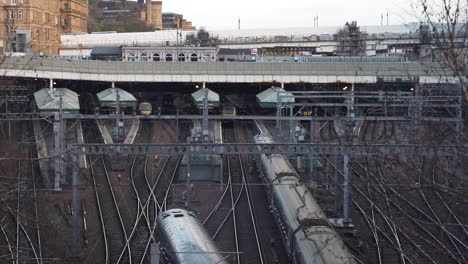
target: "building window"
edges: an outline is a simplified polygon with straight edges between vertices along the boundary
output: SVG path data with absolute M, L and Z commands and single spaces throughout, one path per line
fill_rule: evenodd
M 194 62 L 198 61 L 198 55 L 196 53 L 192 53 L 191 56 L 191 61 Z
M 17 34 L 16 37 L 16 42 L 17 40 L 16 47 L 17 52 L 25 52 L 26 50 L 26 34 Z
M 149 58 L 148 55 L 148 53 L 144 52 L 143 51 L 140 55 L 140 61 L 147 62 Z
M 22 20 L 22 12 L 20 9 L 18 12 L 18 20 Z
M 133 52 L 129 52 L 127 57 L 127 61 L 135 61 L 135 53 Z
M 165 62 L 166 61 L 171 61 L 169 62 L 173 61 L 173 55 L 170 53 L 166 54 Z
M 153 56 L 153 61 L 160 61 L 160 54 L 158 53 L 154 53 Z
M 11 0 L 11 5 L 16 5 L 17 4 L 17 0 Z
M 178 61 L 183 62 L 185 61 L 185 54 L 183 53 L 179 53 L 178 57 Z
M 205 53 L 207 52 L 203 53 L 203 61 L 207 62 L 212 61 L 211 58 L 212 57 L 210 53 Z

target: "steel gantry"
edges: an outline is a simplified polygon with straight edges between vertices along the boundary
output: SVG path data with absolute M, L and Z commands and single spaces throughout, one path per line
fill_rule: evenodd
M 297 142 L 299 138 L 294 135 L 295 131 L 308 131 L 310 142 L 314 143 L 315 135 L 323 126 L 317 131 L 314 124 L 321 121 L 333 121 L 336 132 L 339 136 L 340 142 L 354 146 L 358 146 L 360 132 L 364 121 L 372 120 L 405 122 L 413 127 L 422 122 L 439 122 L 453 125 L 454 129 L 456 149 L 454 153 L 457 158 L 457 174 L 460 181 L 459 185 L 462 189 L 464 185 L 464 150 L 463 133 L 464 121 L 462 113 L 463 107 L 463 100 L 461 86 L 452 84 L 415 85 L 407 91 L 363 91 L 357 90 L 355 84 L 342 84 L 338 91 L 292 91 L 278 90 L 276 95 L 277 100 L 276 111 L 276 125 L 277 133 L 283 141 L 289 139 L 290 143 Z M 343 155 L 343 222 L 349 222 L 350 155 L 356 154 L 351 151 L 335 151 L 334 155 Z M 319 152 L 309 152 L 310 165 L 309 170 L 311 187 L 316 185 L 314 172 L 316 156 L 323 154 Z M 310 124 L 310 129 L 304 128 L 300 122 L 302 113 L 308 113 Z M 297 153 L 297 161 L 299 168 L 303 154 Z M 389 150 L 393 147 L 389 146 L 380 150 L 382 151 Z M 413 154 L 418 156 L 427 154 L 417 152 Z M 289 127 L 285 127 L 285 121 L 289 121 Z M 429 155 L 441 155 L 438 151 Z M 321 117 L 317 116 L 318 111 L 322 112 Z M 414 141 L 414 132 L 410 141 Z M 366 148 L 366 155 L 370 154 Z M 303 142 L 305 137 L 301 136 Z
M 349 155 L 370 155 L 382 157 L 389 155 L 398 154 L 416 156 L 455 156 L 458 161 L 457 173 L 460 177 L 461 186 L 463 186 L 464 170 L 463 160 L 466 155 L 466 148 L 463 135 L 463 100 L 458 86 L 449 84 L 433 85 L 416 85 L 409 91 L 396 91 L 392 92 L 376 91 L 357 91 L 355 85 L 349 84 L 338 91 L 289 91 L 285 94 L 278 93 L 278 110 L 276 116 L 254 115 L 243 116 L 197 115 L 120 115 L 118 119 L 187 120 L 232 120 L 275 121 L 281 125 L 289 122 L 289 129 L 283 129 L 289 132 L 287 143 L 281 140 L 276 144 L 265 145 L 251 144 L 212 144 L 191 142 L 186 144 L 144 145 L 102 145 L 96 144 L 90 145 L 82 144 L 68 145 L 66 150 L 73 154 L 98 154 L 121 155 L 131 154 L 152 155 L 189 155 L 194 152 L 205 154 L 281 154 L 292 156 L 310 155 L 311 164 L 320 155 L 342 155 L 344 163 L 349 163 L 350 159 Z M 454 145 L 372 145 L 360 144 L 346 129 L 357 129 L 365 121 L 403 122 L 413 126 L 423 122 L 454 124 L 456 141 Z M 313 136 L 321 130 L 315 128 L 315 123 L 331 121 L 341 126 L 343 130 L 341 143 L 318 144 Z M 0 120 L 53 120 L 58 124 L 57 115 L 38 113 L 0 113 Z M 116 115 L 86 115 L 66 113 L 62 113 L 60 119 L 66 120 L 70 119 L 115 120 Z M 311 139 L 308 143 L 297 141 L 292 134 L 295 130 L 293 126 L 302 126 L 304 122 L 310 122 L 310 129 L 305 129 Z M 292 95 L 301 101 L 288 104 L 282 103 Z M 56 133 L 58 141 L 64 141 L 63 131 Z M 65 146 L 65 142 L 56 142 L 57 146 Z M 308 111 L 307 117 L 301 114 Z M 344 164 L 345 168 L 350 167 Z M 62 151 L 66 149 L 61 147 Z
M 73 144 L 68 146 L 67 150 L 68 154 L 104 155 L 183 155 L 193 153 L 204 155 L 210 155 L 217 154 L 221 155 L 238 154 L 272 154 L 295 155 L 303 155 L 312 153 L 320 155 L 343 155 L 347 153 L 354 155 L 369 155 L 383 157 L 396 154 L 412 156 L 431 156 L 436 154 L 440 156 L 456 156 L 459 152 L 459 146 L 455 145 L 438 145 L 430 146 L 426 145 L 380 144 L 350 144 L 350 145 L 334 143 L 327 144 L 311 143 L 279 143 L 267 144 L 245 143 L 225 143 L 221 144 L 203 143 L 175 143 L 173 144 Z M 468 146 L 463 146 L 463 155 L 468 155 Z

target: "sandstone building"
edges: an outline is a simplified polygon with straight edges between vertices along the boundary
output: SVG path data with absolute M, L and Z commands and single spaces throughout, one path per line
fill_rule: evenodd
M 60 46 L 60 34 L 65 33 L 87 32 L 88 7 L 87 0 L 2 0 L 0 3 L 0 24 L 0 52 L 23 52 L 27 53 L 51 55 L 58 54 Z
M 142 9 L 141 14 L 141 19 L 146 22 L 147 26 L 149 26 L 157 30 L 161 30 L 163 29 L 162 12 L 162 1 L 148 1 L 146 4 L 144 9 Z
M 162 14 L 162 19 L 163 29 L 168 30 L 173 30 L 177 29 L 184 30 L 194 30 L 196 29 L 193 25 L 192 27 L 192 22 L 188 21 L 187 20 L 183 18 L 183 15 L 170 12 L 166 12 Z

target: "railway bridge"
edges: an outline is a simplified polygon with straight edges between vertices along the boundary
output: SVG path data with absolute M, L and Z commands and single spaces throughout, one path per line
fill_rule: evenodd
M 74 80 L 116 82 L 144 82 L 151 83 L 162 82 L 195 83 L 203 82 L 210 83 L 330 83 L 338 82 L 353 83 L 401 82 L 424 83 L 457 82 L 454 78 L 447 80 L 447 76 L 452 76 L 449 69 L 444 65 L 437 63 L 399 62 L 330 62 L 308 63 L 282 62 L 144 62 L 102 61 L 78 60 L 68 60 L 29 56 L 23 57 L 0 57 L 0 76 L 19 78 L 41 78 L 63 80 Z

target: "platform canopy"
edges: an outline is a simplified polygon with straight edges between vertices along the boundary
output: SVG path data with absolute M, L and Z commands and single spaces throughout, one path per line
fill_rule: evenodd
M 137 99 L 130 93 L 120 88 L 109 88 L 97 94 L 98 102 L 101 107 L 115 108 L 116 106 L 117 96 L 117 92 L 119 96 L 120 106 L 122 108 L 136 108 L 137 106 Z
M 65 88 L 44 88 L 34 93 L 35 101 L 39 111 L 42 112 L 56 112 L 60 111 L 60 97 L 62 97 L 62 111 L 66 113 L 79 113 L 80 109 L 79 100 L 79 95 L 69 89 Z
M 192 94 L 192 98 L 196 106 L 201 109 L 203 106 L 204 99 L 207 93 L 208 99 L 208 104 L 209 108 L 218 107 L 219 107 L 220 103 L 220 99 L 218 94 L 206 88 L 202 88 Z
M 295 99 L 293 94 L 285 91 L 285 90 L 279 87 L 272 87 L 256 95 L 256 97 L 257 101 L 261 108 L 276 108 L 279 102 L 283 106 L 288 104 L 295 103 Z

